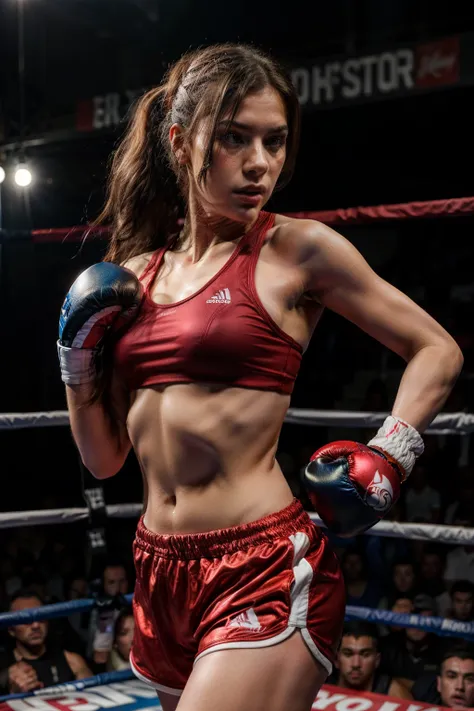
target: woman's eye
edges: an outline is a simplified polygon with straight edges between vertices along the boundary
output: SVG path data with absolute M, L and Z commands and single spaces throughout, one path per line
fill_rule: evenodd
M 284 136 L 275 136 L 268 140 L 267 143 L 271 149 L 278 149 L 285 145 L 286 140 Z
M 224 142 L 230 145 L 235 145 L 239 144 L 242 140 L 240 135 L 234 132 L 228 132 L 224 134 L 223 134 L 221 138 Z
M 239 146 L 244 144 L 246 139 L 241 135 L 233 131 L 228 131 L 220 136 L 220 140 L 224 143 L 232 147 Z M 274 151 L 278 150 L 285 145 L 286 141 L 286 136 L 275 136 L 267 139 L 265 142 L 266 147 L 270 150 Z

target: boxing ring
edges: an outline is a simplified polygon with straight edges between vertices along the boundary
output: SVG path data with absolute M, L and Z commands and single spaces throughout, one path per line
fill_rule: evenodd
M 130 670 L 99 674 L 88 679 L 0 698 L 0 711 L 48 711 L 66 709 L 73 711 L 97 711 L 103 708 L 127 710 L 160 708 L 155 692 L 133 676 Z M 370 221 L 460 217 L 474 214 L 474 197 L 447 200 L 354 208 L 322 212 L 291 213 L 293 217 L 316 219 L 330 225 L 358 224 Z M 360 619 L 389 626 L 419 628 L 438 635 L 474 641 L 474 622 L 464 622 L 438 617 L 396 613 L 387 610 L 347 606 L 346 619 Z M 398 711 L 434 708 L 430 705 L 416 701 L 416 707 L 403 700 L 324 685 L 313 705 L 313 709 L 336 711 Z M 456 526 L 382 521 L 363 535 L 440 543 L 448 545 L 474 545 L 474 528 Z M 372 429 L 381 425 L 388 413 L 301 409 L 290 408 L 285 419 L 286 423 L 293 426 L 320 426 Z M 94 500 L 87 500 L 87 507 L 0 513 L 0 529 L 90 521 L 94 516 Z M 67 616 L 74 613 L 90 611 L 98 605 L 97 598 L 93 598 L 48 605 L 19 612 L 0 614 L 0 629 L 18 624 Z M 35 428 L 69 427 L 68 411 L 58 411 L 5 413 L 0 414 L 0 430 Z M 469 442 L 469 436 L 474 430 L 474 415 L 466 412 L 440 413 L 425 432 L 426 436 L 461 436 L 466 446 Z M 82 226 L 68 229 L 37 230 L 30 233 L 32 241 L 81 241 L 88 230 Z M 97 505 L 109 519 L 138 519 L 143 504 L 127 502 L 109 506 L 99 499 Z M 310 516 L 315 523 L 323 525 L 317 514 L 310 512 Z M 130 604 L 133 595 L 123 597 L 122 604 Z

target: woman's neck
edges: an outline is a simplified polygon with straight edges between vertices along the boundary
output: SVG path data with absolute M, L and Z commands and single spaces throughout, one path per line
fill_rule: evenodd
M 231 220 L 220 215 L 213 215 L 208 213 L 199 205 L 190 201 L 189 208 L 181 234 L 176 246 L 182 252 L 187 252 L 190 260 L 194 263 L 199 261 L 214 247 L 220 243 L 236 243 L 252 227 L 254 223 L 247 224 Z

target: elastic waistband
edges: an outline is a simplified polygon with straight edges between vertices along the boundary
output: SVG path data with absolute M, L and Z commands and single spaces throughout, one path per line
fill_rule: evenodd
M 321 535 L 320 530 L 314 525 L 298 499 L 294 499 L 290 505 L 279 511 L 253 522 L 232 527 L 203 533 L 168 535 L 154 533 L 146 528 L 141 517 L 136 531 L 135 544 L 142 548 L 161 557 L 185 559 L 210 558 L 218 557 L 264 543 L 269 543 L 277 539 L 287 537 L 299 531 L 309 532 L 313 531 L 315 535 Z

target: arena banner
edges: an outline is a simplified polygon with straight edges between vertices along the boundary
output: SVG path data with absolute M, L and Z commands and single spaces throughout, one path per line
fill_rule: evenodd
M 299 63 L 291 63 L 290 72 L 303 109 L 322 109 L 405 96 L 463 85 L 474 85 L 474 34 L 464 34 L 444 38 L 434 41 L 404 44 L 362 55 L 338 56 L 311 61 L 306 59 Z M 82 132 L 112 129 L 123 121 L 135 101 L 147 88 L 138 89 L 121 92 L 111 92 L 78 101 L 76 108 L 76 130 Z
M 322 58 L 294 60 L 286 63 L 297 91 L 303 111 L 309 113 L 314 110 L 329 109 L 403 97 L 463 86 L 474 86 L 474 33 L 465 33 L 431 41 L 393 45 L 362 54 L 345 55 Z M 26 140 L 25 145 L 39 145 L 51 142 L 61 142 L 79 138 L 88 134 L 115 131 L 127 118 L 135 102 L 149 87 L 141 86 L 81 98 L 72 103 L 66 114 L 59 116 L 51 106 L 51 111 L 61 128 Z M 4 151 L 16 151 L 18 137 L 14 135 L 2 135 L 0 122 L 0 142 Z M 157 74 L 156 83 L 162 79 Z
M 439 90 L 474 84 L 474 35 L 464 34 L 427 42 L 409 43 L 360 55 L 350 56 L 340 56 L 308 62 L 294 63 L 291 69 L 291 75 L 303 109 L 325 109 L 409 96 Z
M 149 711 L 161 708 L 154 690 L 138 679 L 89 688 L 87 691 L 58 692 L 51 696 L 36 696 L 23 699 L 14 699 L 0 703 L 0 711 L 101 711 L 101 709 L 116 709 L 120 711 Z M 444 707 L 437 707 L 416 701 L 409 701 L 367 692 L 356 692 L 330 685 L 323 685 L 313 705 L 313 710 L 318 711 L 439 711 Z M 273 711 L 269 706 L 268 711 Z
M 76 106 L 75 127 L 77 131 L 84 132 L 96 131 L 103 129 L 112 129 L 118 126 L 125 118 L 138 97 L 146 91 L 147 87 L 142 87 L 141 89 L 129 90 L 122 92 L 109 92 L 105 94 L 99 95 L 79 101 Z
M 336 686 L 325 684 L 320 690 L 312 707 L 314 711 L 434 711 L 439 711 L 447 707 L 433 705 L 417 701 L 411 701 L 394 697 L 368 692 L 362 692 L 340 688 Z

